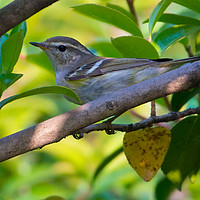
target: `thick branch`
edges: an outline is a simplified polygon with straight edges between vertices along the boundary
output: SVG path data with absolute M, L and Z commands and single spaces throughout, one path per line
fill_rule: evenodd
M 44 8 L 59 0 L 36 0 L 32 1 L 28 0 L 16 0 L 1 9 L 0 10 L 0 36 L 1 36 L 9 30 L 17 25 L 30 17 Z
M 189 115 L 196 114 L 200 114 L 200 107 L 197 108 L 185 110 L 181 112 L 172 112 L 165 115 L 158 116 L 154 116 L 147 119 L 145 119 L 137 123 L 133 124 L 111 124 L 111 127 L 110 126 L 109 128 L 107 123 L 94 124 L 84 128 L 78 131 L 76 131 L 76 134 L 87 133 L 89 133 L 93 131 L 102 131 L 104 130 L 109 131 L 110 128 L 116 131 L 128 132 L 133 131 L 144 128 L 150 126 L 155 123 L 166 122 L 173 121 L 184 117 Z
M 183 91 L 198 86 L 200 82 L 200 61 L 187 65 L 161 75 L 126 88 L 112 93 L 83 105 L 75 109 L 68 112 L 45 121 L 39 124 L 3 138 L 0 141 L 0 161 L 3 161 L 18 155 L 44 146 L 51 143 L 57 142 L 63 138 L 72 134 L 76 131 L 111 116 L 142 104 L 150 101 L 173 93 Z

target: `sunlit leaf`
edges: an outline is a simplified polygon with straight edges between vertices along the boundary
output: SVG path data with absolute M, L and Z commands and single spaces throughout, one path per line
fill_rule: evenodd
M 23 22 L 14 28 L 12 30 L 6 41 L 2 44 L 1 50 L 1 54 L 2 66 L 6 73 L 10 73 L 12 72 L 15 65 L 19 58 L 20 53 L 22 48 L 23 42 L 23 40 L 26 34 L 27 29 L 26 26 L 26 22 Z
M 162 98 L 156 99 L 155 102 L 160 105 L 164 107 L 166 107 L 166 102 L 163 96 Z
M 121 37 L 115 38 L 111 40 L 116 49 L 125 57 L 130 58 L 144 58 L 155 59 L 159 58 L 159 56 L 156 50 L 152 44 L 146 40 L 142 38 L 133 36 L 123 36 Z
M 175 14 L 169 13 L 164 13 L 159 17 L 161 18 L 157 19 L 158 22 L 162 22 L 176 25 L 184 24 L 195 25 L 200 25 L 200 20 L 196 19 L 195 18 L 182 15 Z M 146 20 L 142 22 L 144 23 L 144 24 L 149 22 L 149 19 Z
M 106 23 L 111 24 L 128 32 L 136 36 L 143 37 L 143 36 L 140 30 L 135 22 L 121 12 L 120 12 L 115 9 L 114 9 L 100 5 L 94 4 L 83 4 L 81 5 L 73 6 L 74 10 L 78 12 L 88 16 L 88 17 L 93 18 Z
M 162 14 L 162 15 L 158 20 L 158 21 L 172 24 L 176 25 L 183 24 L 196 25 L 200 25 L 200 20 L 198 20 L 194 18 L 186 16 L 174 14 L 165 13 L 167 14 Z
M 189 175 L 195 170 L 193 169 L 199 169 L 200 161 L 200 156 L 199 158 L 200 152 L 199 137 L 200 117 L 196 116 L 192 116 L 184 119 L 176 124 L 171 130 L 172 134 L 172 140 L 169 149 L 162 166 L 162 169 L 164 173 L 168 178 L 171 181 L 180 189 L 185 178 Z
M 151 14 L 149 20 L 149 30 L 150 36 L 156 23 L 160 17 L 167 8 L 171 3 L 171 0 L 163 0 L 159 2 L 154 9 Z
M 156 46 L 160 53 L 161 54 L 171 45 L 175 43 L 184 37 L 189 35 L 194 32 L 199 30 L 200 28 L 200 26 L 190 25 L 175 25 L 175 26 L 167 28 L 162 31 L 159 31 L 157 35 L 154 37 L 153 42 L 154 46 Z
M 195 46 L 196 52 L 200 52 L 200 31 L 198 31 L 196 37 Z
M 185 48 L 187 48 L 189 44 L 189 40 L 188 37 L 185 37 L 179 41 Z
M 0 74 L 0 98 L 2 94 L 4 90 L 5 90 L 20 78 L 22 77 L 22 74 L 18 74 L 11 73 L 7 74 Z
M 184 104 L 185 104 L 193 97 L 198 93 L 200 92 L 200 89 L 198 88 L 195 88 L 191 89 L 187 91 L 182 92 L 173 94 L 171 101 L 172 112 L 173 111 L 175 111 L 176 112 L 180 110 Z
M 15 34 L 14 33 L 23 31 L 23 36 L 24 38 L 27 32 L 27 26 L 26 21 L 23 21 L 23 22 L 13 28 L 10 34 L 11 35 Z
M 174 2 L 181 5 L 194 11 L 200 13 L 200 0 L 171 0 Z
M 80 99 L 78 97 L 72 90 L 62 86 L 45 86 L 47 87 L 43 87 L 37 88 L 24 92 L 23 93 L 12 96 L 5 99 L 0 102 L 0 109 L 7 104 L 15 100 L 26 97 L 40 94 L 53 93 L 58 94 L 62 94 L 72 98 L 73 100 L 77 101 L 78 104 L 80 104 Z
M 122 7 L 118 5 L 109 3 L 105 4 L 108 6 L 106 7 L 109 7 L 113 9 L 118 10 L 118 11 L 123 13 L 123 14 L 127 16 L 131 19 L 136 23 L 137 23 L 137 21 L 135 17 L 134 15 L 133 17 L 133 14 Z
M 121 153 L 123 152 L 123 147 L 120 147 L 111 154 L 105 158 L 104 159 L 97 168 L 92 179 L 92 185 L 98 176 L 107 165 L 113 160 Z
M 160 168 L 162 164 L 169 147 L 171 139 L 171 135 L 170 130 L 167 129 L 163 127 L 157 127 L 155 128 L 147 128 L 143 130 L 139 130 L 131 132 L 126 133 L 124 137 L 123 146 L 125 154 L 129 163 L 135 170 L 142 179 L 146 181 L 150 181 L 155 175 Z

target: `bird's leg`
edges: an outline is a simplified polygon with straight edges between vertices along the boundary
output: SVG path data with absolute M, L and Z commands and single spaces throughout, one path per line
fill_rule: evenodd
M 117 118 L 125 112 L 121 112 L 117 114 L 112 117 L 104 122 L 105 123 L 106 123 L 108 127 L 107 131 L 106 129 L 105 132 L 109 135 L 115 134 L 115 132 L 113 128 L 112 127 L 112 122 Z
M 156 117 L 156 107 L 155 100 L 151 101 L 151 111 L 150 118 L 152 118 Z M 154 126 L 153 125 L 153 123 L 148 126 L 150 127 Z

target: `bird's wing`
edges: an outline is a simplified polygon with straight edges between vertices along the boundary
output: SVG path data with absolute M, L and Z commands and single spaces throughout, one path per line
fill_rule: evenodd
M 154 60 L 148 59 L 124 58 L 110 58 L 96 57 L 92 62 L 90 61 L 86 64 L 77 68 L 75 71 L 73 71 L 66 75 L 66 79 L 69 80 L 80 80 L 86 78 L 91 78 L 93 77 L 102 75 L 116 71 L 124 70 L 134 68 L 138 70 L 135 70 L 135 74 L 136 73 L 141 70 L 145 67 L 147 66 L 152 67 L 161 67 L 165 68 L 167 67 L 174 68 L 174 69 L 183 65 L 189 63 L 200 60 L 200 56 L 196 57 L 193 57 L 184 59 L 180 59 L 176 60 L 166 58 L 158 59 L 152 59 Z
M 140 67 L 147 66 L 147 65 L 152 66 L 157 66 L 161 63 L 159 62 L 165 62 L 171 60 L 169 59 L 162 59 L 154 60 L 146 59 L 126 58 L 100 58 L 96 60 L 78 68 L 74 71 L 67 74 L 66 79 L 71 80 L 78 80 L 86 78 L 91 78 L 91 77 L 103 75 L 111 72 L 133 68 L 138 68 L 139 71 Z

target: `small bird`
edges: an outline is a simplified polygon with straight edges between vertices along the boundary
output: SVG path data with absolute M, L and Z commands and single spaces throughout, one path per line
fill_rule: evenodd
M 176 60 L 170 59 L 147 59 L 125 58 L 108 58 L 96 56 L 84 46 L 75 39 L 68 37 L 57 36 L 48 39 L 43 43 L 30 42 L 33 46 L 39 47 L 46 53 L 52 65 L 55 72 L 56 81 L 57 85 L 63 86 L 71 89 L 79 96 L 82 105 L 88 102 L 110 93 L 143 81 L 152 78 L 161 74 L 179 67 L 185 64 L 200 60 L 200 57 L 194 57 Z M 75 100 L 69 97 L 66 97 L 68 100 L 78 104 Z

